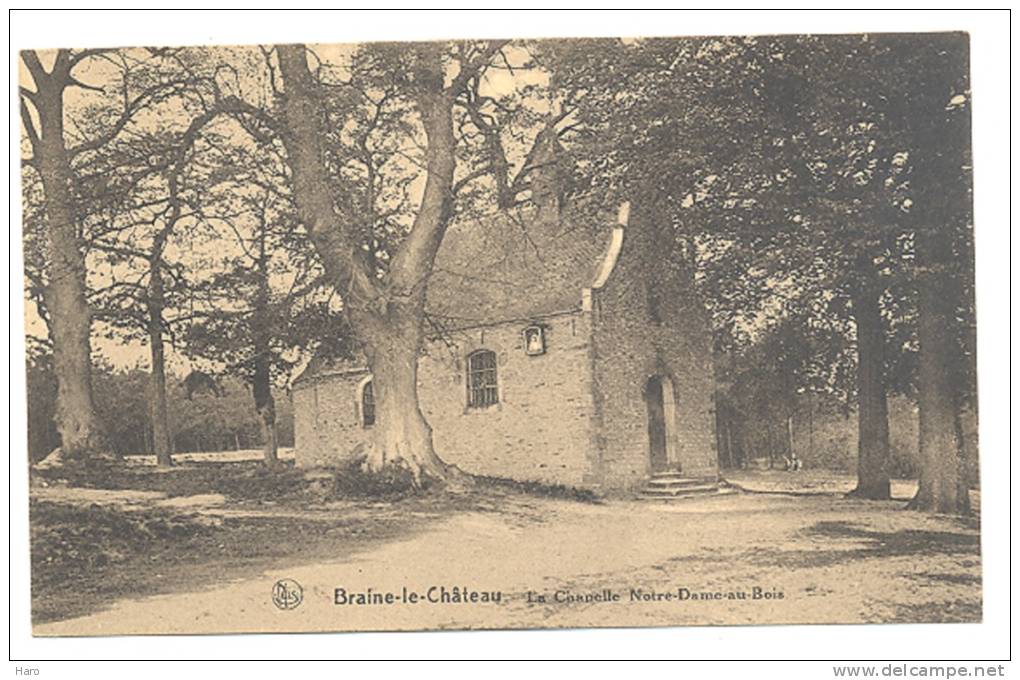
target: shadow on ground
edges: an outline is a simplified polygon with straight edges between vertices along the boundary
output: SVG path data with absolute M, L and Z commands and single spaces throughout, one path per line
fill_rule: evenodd
M 811 541 L 822 540 L 829 545 L 842 543 L 844 547 L 822 548 L 818 549 L 756 548 L 745 552 L 741 558 L 763 566 L 780 567 L 792 570 L 835 566 L 861 560 L 907 557 L 930 558 L 937 555 L 952 556 L 978 556 L 980 552 L 979 536 L 975 534 L 916 529 L 903 529 L 887 532 L 868 528 L 844 521 L 821 521 L 799 532 L 798 537 Z
M 862 527 L 853 523 L 844 521 L 820 521 L 803 532 L 808 537 L 816 537 L 828 539 L 849 539 L 868 543 L 865 547 L 854 552 L 856 557 L 892 557 L 922 554 L 930 555 L 936 553 L 950 555 L 962 553 L 976 553 L 979 549 L 979 536 L 975 534 L 915 529 L 903 529 L 892 532 L 885 532 Z

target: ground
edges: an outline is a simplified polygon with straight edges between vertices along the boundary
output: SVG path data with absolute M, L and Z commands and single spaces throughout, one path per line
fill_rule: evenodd
M 563 490 L 488 483 L 454 491 L 372 498 L 345 497 L 343 484 L 311 482 L 291 467 L 264 473 L 252 462 L 192 461 L 171 472 L 135 469 L 95 488 L 67 487 L 51 479 L 33 484 L 33 604 L 36 635 L 405 629 L 420 628 L 496 628 L 710 624 L 980 621 L 981 581 L 978 520 L 933 516 L 902 509 L 913 483 L 896 482 L 890 503 L 844 499 L 854 480 L 833 474 L 744 471 L 727 475 L 739 493 L 669 502 L 606 499 L 596 502 Z M 282 578 L 303 586 L 303 601 L 295 609 L 280 609 L 272 603 L 273 585 Z M 499 592 L 499 602 L 451 603 L 454 591 L 483 599 Z M 393 592 L 393 604 L 335 604 L 384 594 Z M 402 600 L 417 593 L 416 604 Z

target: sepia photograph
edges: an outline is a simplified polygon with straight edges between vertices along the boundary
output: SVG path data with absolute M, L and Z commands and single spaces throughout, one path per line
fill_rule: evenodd
M 962 31 L 739 34 L 490 39 L 482 25 L 477 39 L 167 45 L 43 44 L 17 52 L 23 286 L 25 355 L 11 363 L 25 378 L 28 450 L 11 449 L 12 477 L 27 476 L 33 637 L 847 624 L 980 624 L 984 619 L 973 189 L 971 35 Z

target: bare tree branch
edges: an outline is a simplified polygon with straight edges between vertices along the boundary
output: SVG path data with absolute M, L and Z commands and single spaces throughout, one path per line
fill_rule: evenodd
M 22 121 L 26 131 L 27 136 L 33 149 L 33 154 L 37 155 L 39 145 L 41 141 L 27 106 L 25 98 L 23 94 L 20 99 L 20 113 Z
M 470 79 L 479 74 L 489 63 L 494 55 L 502 49 L 509 41 L 505 40 L 495 40 L 489 42 L 481 52 L 466 62 L 462 62 L 460 70 L 451 83 L 446 92 L 455 96 L 461 92 Z
M 87 90 L 105 94 L 104 88 L 97 86 L 87 84 L 70 75 L 68 78 L 67 85 Z
M 37 52 L 33 50 L 26 50 L 21 52 L 21 57 L 32 77 L 37 90 L 43 85 L 43 82 L 49 74 L 42 65 Z
M 189 81 L 176 80 L 143 92 L 128 103 L 118 119 L 105 134 L 101 135 L 97 138 L 68 149 L 68 155 L 74 156 L 101 148 L 118 136 L 140 110 L 165 92 L 185 84 Z

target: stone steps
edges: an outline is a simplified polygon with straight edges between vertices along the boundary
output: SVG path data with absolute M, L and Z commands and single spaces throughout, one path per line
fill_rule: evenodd
M 702 497 L 712 495 L 720 495 L 736 492 L 731 487 L 720 486 L 718 478 L 688 477 L 679 472 L 662 472 L 653 474 L 638 497 L 644 500 L 675 500 L 693 497 Z

